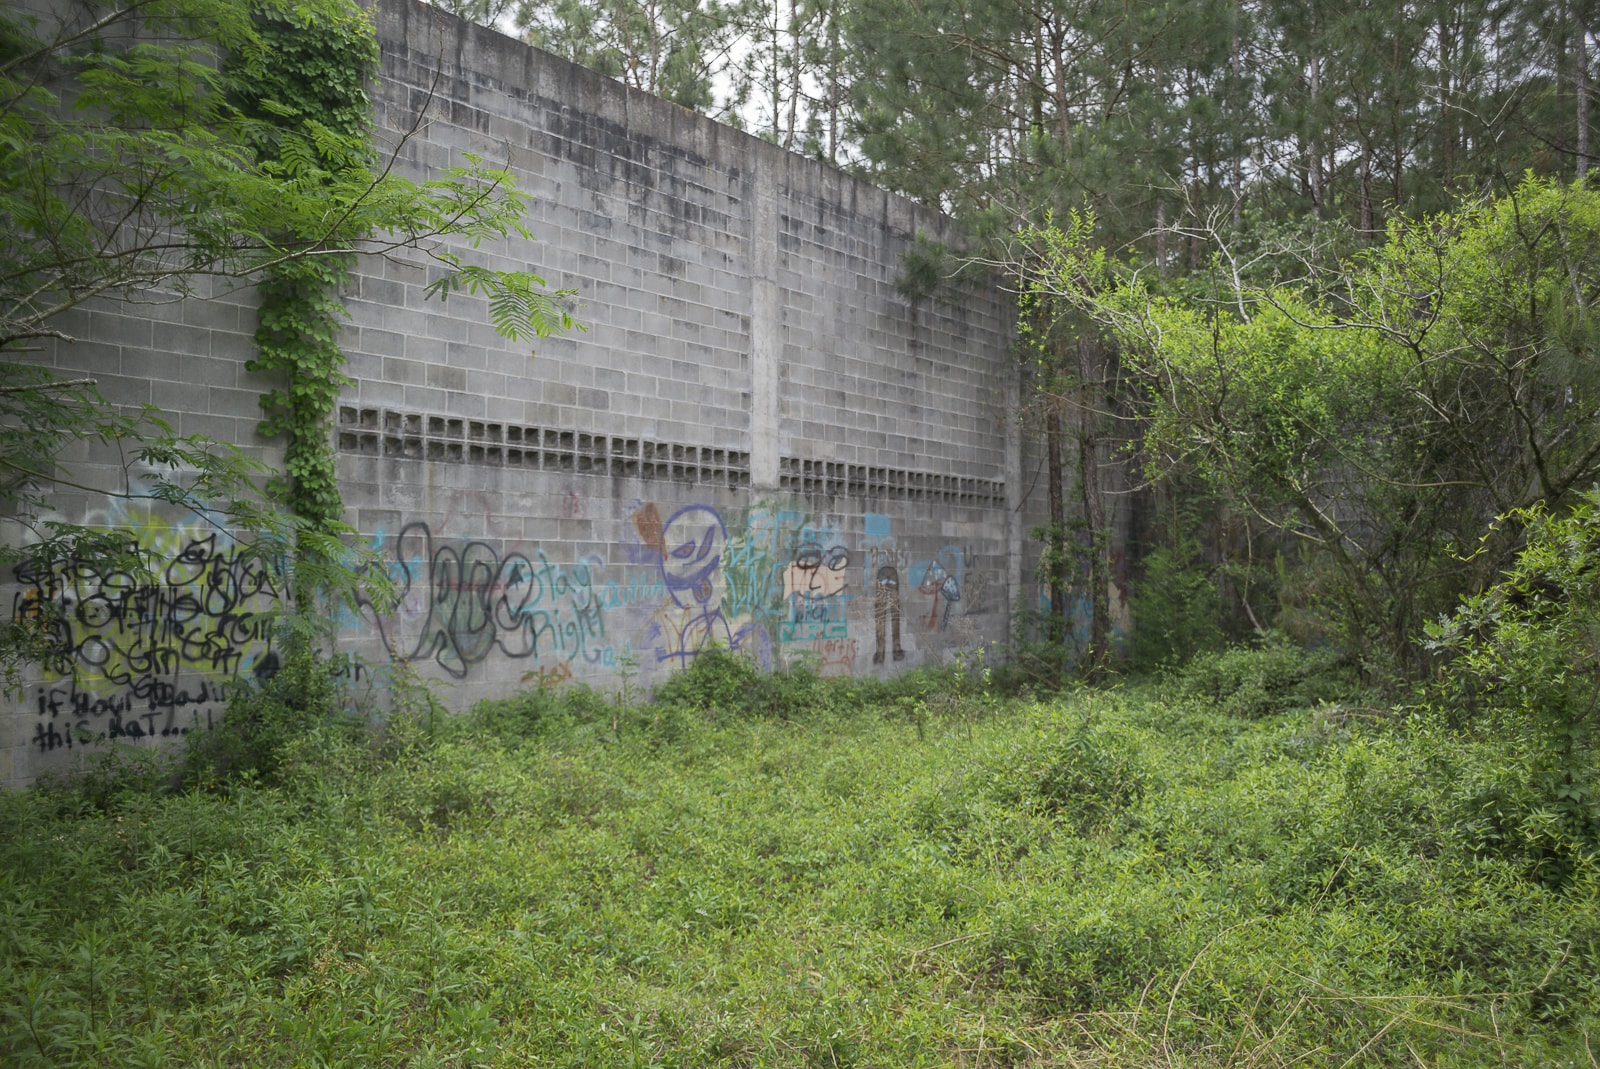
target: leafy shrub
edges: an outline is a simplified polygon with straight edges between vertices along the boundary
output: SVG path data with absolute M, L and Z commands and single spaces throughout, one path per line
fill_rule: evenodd
M 1559 885 L 1569 878 L 1575 858 L 1600 854 L 1600 780 L 1594 771 L 1600 686 L 1600 491 L 1591 491 L 1564 515 L 1552 515 L 1541 507 L 1517 511 L 1502 521 L 1524 525 L 1527 542 L 1503 577 L 1486 591 L 1465 600 L 1455 614 L 1428 625 L 1426 645 L 1449 657 L 1435 692 L 1436 705 L 1457 723 L 1504 735 L 1526 735 L 1532 746 L 1523 766 L 1487 785 L 1474 823 L 1485 844 L 1536 860 L 1541 880 Z
M 1309 651 L 1296 646 L 1280 635 L 1268 634 L 1259 646 L 1234 648 L 1198 656 L 1182 669 L 1177 678 L 1179 696 L 1206 700 L 1232 716 L 1254 719 L 1345 697 L 1355 689 L 1354 674 L 1335 650 Z
M 405 661 L 388 664 L 386 671 L 388 698 L 386 714 L 376 726 L 376 753 L 386 759 L 394 759 L 409 752 L 426 748 L 448 733 L 454 719 L 431 685 L 418 674 L 414 666 Z
M 993 668 L 992 679 L 996 691 L 1002 694 L 1049 693 L 1060 691 L 1077 678 L 1078 651 L 1073 647 L 1048 641 L 1014 641 L 1007 651 L 1007 656 Z
M 1099 826 L 1141 799 L 1146 789 L 1148 773 L 1138 758 L 1136 750 L 1117 735 L 1085 725 L 1053 745 L 1044 755 L 1044 763 L 1035 770 L 1032 787 L 1033 793 L 1044 807 L 1084 832 Z
M 737 707 L 744 716 L 786 721 L 795 721 L 837 711 L 850 690 L 849 685 L 822 678 L 810 664 L 800 663 L 784 670 L 758 674 L 756 684 Z
M 1218 623 L 1225 615 L 1215 579 L 1208 572 L 1193 541 L 1155 549 L 1142 562 L 1143 575 L 1134 585 L 1131 608 L 1133 619 L 1131 659 L 1136 668 L 1150 668 L 1187 661 L 1201 651 L 1213 649 L 1222 637 Z
M 213 731 L 190 735 L 184 770 L 187 786 L 217 787 L 236 777 L 274 783 L 292 751 L 311 736 L 329 747 L 365 742 L 367 726 L 364 718 L 346 708 L 343 682 L 344 664 L 302 645 L 289 647 L 278 671 L 269 677 L 237 685 L 231 690 L 224 716 Z
M 784 670 L 764 672 L 748 658 L 715 646 L 700 653 L 685 671 L 676 674 L 655 690 L 655 703 L 659 706 L 694 710 L 710 714 L 716 719 L 730 715 L 750 719 L 797 720 L 854 706 L 867 691 L 851 680 L 824 679 L 809 664 L 801 663 Z
M 107 750 L 87 756 L 81 764 L 70 769 L 51 771 L 41 777 L 35 788 L 69 810 L 81 807 L 107 812 L 130 795 L 147 795 L 163 793 L 173 785 L 176 763 L 170 754 L 150 747 L 114 742 Z
M 519 790 L 520 771 L 501 748 L 475 740 L 462 744 L 448 742 L 418 755 L 397 774 L 385 777 L 380 794 L 381 809 L 387 816 L 414 831 L 446 832 L 483 824 L 523 803 L 526 789 Z
M 1527 543 L 1509 570 L 1489 589 L 1464 601 L 1456 613 L 1428 625 L 1426 645 L 1450 658 L 1443 672 L 1446 704 L 1468 714 L 1491 710 L 1509 713 L 1536 729 L 1564 764 L 1592 739 L 1600 697 L 1600 490 L 1584 496 L 1567 515 L 1556 517 L 1539 508 L 1519 511 L 1506 519 L 1526 526 Z
M 1161 888 L 1127 883 L 1117 886 L 1114 898 L 1098 901 L 1074 900 L 1049 902 L 1031 898 L 999 906 L 991 933 L 975 950 L 980 960 L 1004 987 L 1020 989 L 1056 1012 L 1084 1012 L 1112 1005 L 1129 1005 L 1160 976 L 1174 972 L 1175 953 L 1170 943 L 1185 940 L 1189 934 L 1174 925 L 1174 903 L 1164 900 Z
M 1556 890 L 1569 885 L 1579 869 L 1600 859 L 1600 802 L 1586 782 L 1567 783 L 1564 776 L 1531 760 L 1498 763 L 1474 771 L 1456 798 L 1455 827 L 1475 854 L 1513 862 L 1534 881 Z
M 708 711 L 732 711 L 742 709 L 759 683 L 763 674 L 755 663 L 724 648 L 715 646 L 702 651 L 685 670 L 672 676 L 655 690 L 655 700 L 660 703 Z
M 584 684 L 578 683 L 562 688 L 530 688 L 505 699 L 485 699 L 476 704 L 467 719 L 465 729 L 469 732 L 513 742 L 548 738 L 578 729 L 607 727 L 614 725 L 619 709 L 603 695 Z

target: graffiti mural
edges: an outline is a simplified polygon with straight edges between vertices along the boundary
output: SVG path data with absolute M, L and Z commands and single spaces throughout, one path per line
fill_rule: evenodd
M 727 606 L 729 612 L 774 630 L 783 619 L 785 606 L 784 581 L 785 562 L 794 556 L 789 548 L 795 532 L 804 521 L 803 513 L 760 506 L 750 510 L 744 524 L 730 536 L 724 571 L 727 582 Z
M 886 625 L 892 630 L 893 648 L 893 661 L 903 661 L 905 656 L 901 641 L 901 613 L 898 569 L 892 565 L 882 565 L 878 569 L 874 585 L 875 650 L 873 664 L 883 664 L 885 660 L 885 637 Z
M 824 546 L 820 538 L 807 532 L 783 575 L 783 595 L 788 611 L 781 633 L 781 641 L 809 641 L 846 638 L 847 633 L 846 608 L 850 552 L 841 545 Z
M 406 520 L 396 533 L 374 532 L 372 545 L 392 581 L 397 602 L 380 613 L 370 603 L 340 622 L 346 642 L 372 635 L 372 650 L 396 663 L 427 664 L 444 678 L 551 688 L 607 678 L 623 664 L 637 664 L 647 681 L 684 668 L 711 645 L 742 652 L 769 669 L 777 662 L 809 661 L 825 676 L 853 675 L 865 663 L 866 629 L 872 629 L 871 666 L 935 659 L 976 636 L 971 616 L 984 588 L 969 551 L 949 543 L 931 555 L 896 538 L 897 519 L 869 513 L 853 538 L 849 520 L 763 502 L 731 518 L 709 503 L 665 505 L 635 500 L 593 550 L 562 552 L 501 537 L 451 537 L 443 532 L 448 521 Z M 44 753 L 119 740 L 171 737 L 218 722 L 231 681 L 272 676 L 279 665 L 271 628 L 283 581 L 281 569 L 207 525 L 180 527 L 126 514 L 108 518 L 106 528 L 127 532 L 127 542 L 94 559 L 21 562 L 10 570 L 12 618 L 49 621 L 62 672 L 37 672 L 30 682 L 26 707 L 38 719 L 32 742 Z M 450 511 L 473 532 L 523 530 L 497 513 L 498 503 L 475 492 Z M 549 506 L 560 520 L 588 523 L 589 501 L 568 487 Z
M 635 514 L 634 524 L 646 546 L 655 553 L 668 601 L 649 619 L 644 640 L 654 649 L 656 661 L 682 667 L 710 645 L 759 653 L 763 633 L 753 624 L 737 625 L 724 610 L 726 582 L 722 566 L 728 542 L 727 530 L 718 511 L 702 504 L 682 507 L 663 523 L 654 505 L 648 505 Z
M 837 639 L 818 639 L 813 643 L 811 652 L 815 656 L 819 675 L 826 678 L 837 677 L 847 677 L 854 674 L 858 645 L 857 640 L 853 638 L 839 638 Z
M 931 607 L 926 627 L 943 631 L 948 625 L 952 608 L 961 598 L 964 557 L 958 546 L 945 546 L 933 560 L 919 562 L 910 569 L 909 577 L 920 593 L 931 597 Z
M 892 522 L 887 515 L 868 513 L 864 518 L 864 541 L 863 561 L 865 578 L 872 591 L 872 611 L 875 645 L 872 663 L 881 666 L 891 655 L 894 662 L 902 661 L 907 657 L 902 641 L 901 571 L 909 564 L 909 557 L 900 550 L 892 533 Z M 892 648 L 885 640 L 892 640 Z
M 569 681 L 574 677 L 569 662 L 565 661 L 558 661 L 549 667 L 541 666 L 523 674 L 520 681 L 525 684 L 532 683 L 541 689 L 548 689 Z
M 172 527 L 142 512 L 117 517 L 129 535 L 118 546 L 101 546 L 99 555 L 61 560 L 26 559 L 14 566 L 13 619 L 48 617 L 56 659 L 31 695 L 38 720 L 32 742 L 43 752 L 117 740 L 171 737 L 213 725 L 221 711 L 227 683 L 241 677 L 268 677 L 277 670 L 272 620 L 282 578 L 277 564 L 208 527 Z
M 539 549 L 530 557 L 520 552 L 502 553 L 486 542 L 436 540 L 427 523 L 412 522 L 386 548 L 392 557 L 391 574 L 399 601 L 396 611 L 378 620 L 389 656 L 402 662 L 432 660 L 454 678 L 464 678 L 471 668 L 496 652 L 510 659 L 539 658 L 569 661 L 605 646 L 605 624 L 601 598 L 595 590 L 590 563 L 556 564 Z

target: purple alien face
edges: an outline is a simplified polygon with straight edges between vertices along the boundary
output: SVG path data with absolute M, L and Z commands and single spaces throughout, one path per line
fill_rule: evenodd
M 721 603 L 720 565 L 727 538 L 725 527 L 715 511 L 705 506 L 693 505 L 677 511 L 664 525 L 662 539 L 663 548 L 662 567 L 665 586 L 673 600 L 682 608 L 700 606 L 715 610 Z

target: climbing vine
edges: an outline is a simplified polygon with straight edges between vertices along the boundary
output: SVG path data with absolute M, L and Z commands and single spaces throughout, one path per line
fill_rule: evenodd
M 286 437 L 284 475 L 279 488 L 291 510 L 315 529 L 327 531 L 341 521 L 343 511 L 330 439 L 330 422 L 340 388 L 347 380 L 342 370 L 344 358 L 337 342 L 338 319 L 344 309 L 335 292 L 348 271 L 347 259 L 330 257 L 294 261 L 269 269 L 259 286 L 262 302 L 256 334 L 258 353 L 251 369 L 285 372 L 288 384 L 266 392 L 261 401 L 266 416 L 261 423 L 262 433 Z
M 229 99 L 241 117 L 261 196 L 274 204 L 273 225 L 247 238 L 263 242 L 273 253 L 259 267 L 261 305 L 251 370 L 278 374 L 281 385 L 264 394 L 262 433 L 286 437 L 285 471 L 276 488 L 301 524 L 301 558 L 307 557 L 307 535 L 328 536 L 340 533 L 343 510 L 335 474 L 331 421 L 341 386 L 348 384 L 337 334 L 344 308 L 337 295 L 359 247 L 392 245 L 423 249 L 445 271 L 426 291 L 442 300 L 459 291 L 485 296 L 496 332 L 511 340 L 577 328 L 565 304 L 572 290 L 546 291 L 544 279 L 527 272 L 500 271 L 461 262 L 460 256 L 433 242 L 450 234 L 470 241 L 529 235 L 521 221 L 526 203 L 507 171 L 488 168 L 476 156 L 425 183 L 415 183 L 373 165 L 371 102 L 365 87 L 379 60 L 376 36 L 368 15 L 351 0 L 248 0 L 254 29 L 248 47 L 233 50 L 228 62 Z
M 275 180 L 303 185 L 370 164 L 370 101 L 365 86 L 378 58 L 376 39 L 368 15 L 346 0 L 285 4 L 267 1 L 252 10 L 259 47 L 233 59 L 232 95 L 241 112 L 256 121 L 251 134 L 258 163 Z M 261 276 L 256 355 L 249 368 L 279 374 L 283 384 L 263 395 L 262 433 L 286 438 L 285 472 L 278 486 L 290 509 L 312 529 L 328 534 L 340 523 L 343 513 L 331 441 L 331 421 L 340 388 L 347 383 L 337 330 L 344 309 L 337 295 L 354 259 L 348 249 L 366 235 L 341 222 L 307 217 L 292 233 L 272 236 L 288 250 L 312 254 L 286 257 L 267 265 Z

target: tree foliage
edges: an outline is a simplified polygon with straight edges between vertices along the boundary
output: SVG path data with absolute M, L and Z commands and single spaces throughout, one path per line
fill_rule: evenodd
M 1325 589 L 1348 647 L 1386 668 L 1415 669 L 1413 641 L 1423 620 L 1488 581 L 1509 562 L 1519 534 L 1516 522 L 1499 526 L 1466 566 L 1456 557 L 1501 515 L 1539 506 L 1564 507 L 1600 476 L 1600 396 L 1592 372 L 1596 340 L 1592 311 L 1600 286 L 1600 192 L 1529 177 L 1508 197 L 1471 203 L 1412 225 L 1392 222 L 1386 244 L 1345 263 L 1337 276 L 1308 285 L 1249 286 L 1224 269 L 1210 302 L 1167 296 L 1093 246 L 1087 224 L 1029 232 L 1046 266 L 1033 279 L 1037 288 L 1088 317 L 1114 339 L 1146 395 L 1145 455 L 1151 476 L 1193 470 L 1234 505 L 1299 540 L 1337 578 Z
M 474 240 L 520 231 L 524 204 L 506 172 L 470 160 L 437 181 L 415 182 L 378 165 L 368 134 L 361 70 L 335 75 L 340 63 L 314 50 L 285 55 L 284 35 L 264 32 L 245 0 L 132 0 L 120 4 L 63 6 L 60 19 L 10 9 L 0 16 L 0 214 L 12 239 L 0 251 L 0 351 L 15 351 L 33 339 L 62 336 L 52 319 L 92 298 L 190 294 L 203 282 L 245 285 L 274 264 L 412 247 L 443 256 L 434 239 L 452 233 Z M 338 25 L 373 49 L 367 16 L 337 0 L 320 0 L 279 10 L 274 19 L 315 17 L 323 33 Z M 303 97 L 310 85 L 327 94 L 343 85 L 357 91 L 335 112 Z M 545 322 L 563 322 L 560 306 L 552 301 L 536 309 Z M 252 97 L 238 91 L 249 84 L 263 89 Z
M 1507 520 L 1526 531 L 1526 542 L 1500 578 L 1486 589 L 1467 597 L 1456 611 L 1428 623 L 1426 645 L 1450 658 L 1435 695 L 1455 721 L 1486 717 L 1505 737 L 1530 736 L 1536 805 L 1526 824 L 1536 829 L 1542 848 L 1538 874 L 1548 885 L 1563 886 L 1584 861 L 1600 855 L 1600 784 L 1594 776 L 1597 711 L 1600 707 L 1600 492 L 1590 489 L 1577 496 L 1570 509 L 1547 509 L 1541 505 L 1515 511 Z
M 715 83 L 727 63 L 747 5 L 717 0 L 519 0 L 510 6 L 512 20 L 528 41 L 639 89 L 702 112 L 717 113 Z

